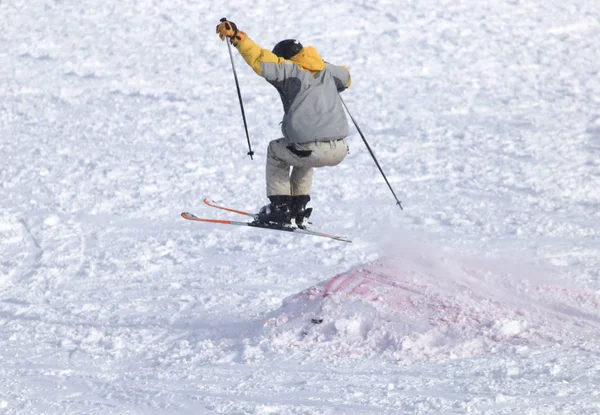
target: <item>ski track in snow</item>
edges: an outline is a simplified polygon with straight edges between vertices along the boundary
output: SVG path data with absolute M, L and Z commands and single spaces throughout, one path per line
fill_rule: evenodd
M 0 6 L 0 414 L 401 414 L 600 414 L 600 280 L 600 7 L 597 1 L 416 1 L 254 2 L 152 2 L 10 0 Z M 185 222 L 178 216 L 183 210 L 207 217 L 232 217 L 202 204 L 204 196 L 250 212 L 264 204 L 264 163 L 267 143 L 280 135 L 281 104 L 275 91 L 235 56 L 255 158 L 248 157 L 227 47 L 213 33 L 220 17 L 228 16 L 265 48 L 291 36 L 316 47 L 327 61 L 349 66 L 354 82 L 344 97 L 404 205 L 400 212 L 356 131 L 349 138 L 350 154 L 339 167 L 316 171 L 313 198 L 315 228 L 352 238 L 351 244 L 253 229 L 236 229 Z M 352 289 L 323 296 L 339 282 Z

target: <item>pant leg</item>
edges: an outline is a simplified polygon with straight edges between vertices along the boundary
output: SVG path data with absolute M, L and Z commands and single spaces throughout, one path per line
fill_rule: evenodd
M 266 184 L 267 196 L 282 195 L 291 195 L 290 177 L 290 170 L 291 164 L 287 161 L 283 159 L 285 155 L 284 151 L 287 143 L 282 137 L 280 139 L 271 141 L 269 145 L 267 153 L 266 172 Z
M 313 142 L 300 145 L 297 145 L 298 148 L 312 151 L 311 156 L 304 158 L 300 158 L 298 163 L 293 164 L 292 174 L 290 179 L 292 195 L 310 195 L 312 184 L 314 169 L 316 167 L 334 166 L 340 163 L 344 159 L 348 152 L 347 143 L 343 140 L 330 142 Z
M 348 149 L 345 140 L 329 142 L 314 142 L 295 145 L 299 149 L 312 151 L 311 155 L 307 157 L 299 157 L 287 149 L 289 143 L 285 138 L 271 141 L 267 156 L 267 196 L 278 195 L 309 195 L 311 190 L 314 167 L 334 166 L 340 163 L 346 156 Z M 290 169 L 293 165 L 292 174 L 290 178 Z
M 298 195 L 310 195 L 311 190 L 312 186 L 312 182 L 314 169 L 313 167 L 306 167 L 294 166 L 292 169 L 292 173 L 290 178 L 291 188 L 291 195 L 295 196 Z

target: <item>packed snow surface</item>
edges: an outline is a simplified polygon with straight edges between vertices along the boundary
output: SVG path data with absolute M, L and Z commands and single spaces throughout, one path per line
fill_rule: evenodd
M 600 407 L 600 3 L 595 0 L 406 1 L 172 1 L 0 0 L 0 414 L 55 414 L 598 414 Z M 316 47 L 326 61 L 349 67 L 353 84 L 343 97 L 406 209 L 400 211 L 355 127 L 349 137 L 350 153 L 341 165 L 317 170 L 312 195 L 314 229 L 350 237 L 352 244 L 281 232 L 183 221 L 181 211 L 211 218 L 245 218 L 205 206 L 204 197 L 241 210 L 256 211 L 265 201 L 264 165 L 268 141 L 278 138 L 282 109 L 278 94 L 234 53 L 255 160 L 250 160 L 227 47 L 215 34 L 215 25 L 225 15 L 267 49 L 288 37 Z

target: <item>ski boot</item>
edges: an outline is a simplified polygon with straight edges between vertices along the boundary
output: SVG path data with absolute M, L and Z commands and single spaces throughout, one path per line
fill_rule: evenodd
M 284 226 L 291 226 L 291 220 L 290 210 L 291 204 L 291 196 L 283 195 L 275 195 L 269 197 L 270 203 L 267 205 L 262 207 L 256 217 L 256 221 L 261 224 L 272 224 Z
M 307 229 L 309 222 L 308 220 L 312 212 L 313 208 L 306 208 L 307 203 L 311 200 L 309 195 L 299 195 L 297 196 L 291 196 L 291 219 L 292 227 L 297 227 L 301 229 Z

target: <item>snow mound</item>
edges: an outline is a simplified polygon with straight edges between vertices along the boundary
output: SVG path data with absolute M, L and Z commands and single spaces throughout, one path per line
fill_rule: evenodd
M 526 279 L 504 266 L 434 255 L 408 255 L 390 256 L 333 277 L 284 300 L 280 308 L 269 314 L 261 330 L 260 345 L 276 352 L 295 350 L 304 351 L 317 357 L 364 357 L 371 354 L 386 355 L 399 361 L 440 360 L 469 357 L 510 347 L 519 349 L 530 345 L 563 342 L 592 342 L 597 337 L 600 320 L 600 297 L 597 293 L 573 290 L 554 285 L 545 285 L 542 277 L 531 274 Z

